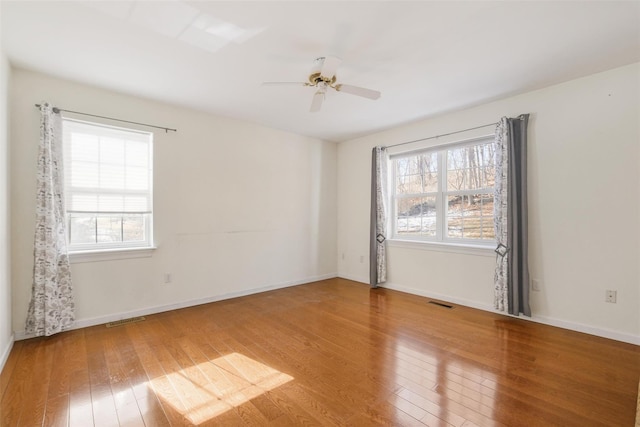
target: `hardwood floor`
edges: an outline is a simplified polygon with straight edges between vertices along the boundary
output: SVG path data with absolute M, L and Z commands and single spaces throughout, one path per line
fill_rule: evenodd
M 52 336 L 16 342 L 0 378 L 1 426 L 91 426 L 288 425 L 493 426 L 634 426 L 640 369 L 640 347 L 459 306 L 449 309 L 428 303 L 428 299 L 383 289 L 370 290 L 368 286 L 341 279 L 330 280 L 149 316 L 146 321 L 110 328 L 102 325 Z

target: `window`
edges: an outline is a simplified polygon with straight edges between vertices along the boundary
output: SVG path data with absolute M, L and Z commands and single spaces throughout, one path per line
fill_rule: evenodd
M 69 252 L 75 252 L 152 247 L 152 133 L 113 127 L 67 119 L 63 120 L 63 137 L 66 217 L 68 229 Z
M 434 148 L 411 153 L 392 156 L 392 183 L 391 188 L 393 215 L 392 234 L 395 239 L 483 245 L 489 245 L 495 241 L 493 218 L 493 195 L 495 183 L 495 144 L 492 136 L 466 143 Z

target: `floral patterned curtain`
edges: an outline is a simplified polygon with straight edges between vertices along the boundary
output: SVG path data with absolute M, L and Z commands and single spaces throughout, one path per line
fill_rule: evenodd
M 494 201 L 495 234 L 497 242 L 496 255 L 494 306 L 496 310 L 506 311 L 510 314 L 531 316 L 529 301 L 528 238 L 527 179 L 527 127 L 529 115 L 525 114 L 515 118 L 502 118 L 496 127 L 496 179 Z
M 63 190 L 62 139 L 61 118 L 49 103 L 41 103 L 40 137 L 38 161 L 36 202 L 36 226 L 34 244 L 34 269 L 31 299 L 29 305 L 26 324 L 26 332 L 41 336 L 48 336 L 68 329 L 74 321 L 74 306 L 72 285 L 66 238 L 66 231 Z
M 372 154 L 371 208 L 370 227 L 370 284 L 373 288 L 386 281 L 386 269 L 387 203 L 388 186 L 387 181 L 387 172 L 388 156 L 384 147 L 374 147 Z

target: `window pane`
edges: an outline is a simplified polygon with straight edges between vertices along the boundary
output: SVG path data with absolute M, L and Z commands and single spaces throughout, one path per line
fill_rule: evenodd
M 419 197 L 417 198 L 404 198 L 398 200 L 397 209 L 398 214 L 396 230 L 398 235 L 418 235 L 435 236 L 437 223 L 436 216 L 436 197 Z
M 122 227 L 123 231 L 123 241 L 129 242 L 132 241 L 145 241 L 145 220 L 143 215 L 132 215 L 130 216 L 123 216 L 123 223 Z
M 124 188 L 125 178 L 125 171 L 124 166 L 120 165 L 106 165 L 102 164 L 100 168 L 100 188 L 105 189 L 112 189 L 116 190 Z
M 85 244 L 119 242 L 122 241 L 128 242 L 145 241 L 146 237 L 146 215 L 142 214 L 138 215 L 128 215 L 124 216 L 118 215 L 107 216 L 103 215 L 97 217 L 90 214 L 71 214 L 69 220 L 70 244 Z
M 144 168 L 134 167 L 128 167 L 126 170 L 126 182 L 125 189 L 130 190 L 147 190 L 149 187 L 149 176 L 148 169 Z
M 117 242 L 122 241 L 122 216 L 99 216 L 97 219 L 97 243 Z
M 140 196 L 128 195 L 124 197 L 124 208 L 125 212 L 143 212 L 151 210 L 151 204 L 149 198 L 144 195 Z
M 125 153 L 125 148 L 124 141 L 120 139 L 111 138 L 103 136 L 100 141 L 100 161 L 102 164 L 115 165 L 124 165 Z
M 493 194 L 484 194 L 480 196 L 482 201 L 482 227 L 481 225 L 482 233 L 482 239 L 495 239 L 494 218 L 494 198 Z
M 396 210 L 396 234 L 408 233 L 408 218 L 407 209 L 410 199 L 406 199 L 397 199 L 395 208 Z
M 420 171 L 423 178 L 423 192 L 433 192 L 437 191 L 438 187 L 438 166 L 437 155 L 436 151 L 431 153 L 427 153 L 419 156 L 420 166 Z
M 127 166 L 136 166 L 148 169 L 149 152 L 149 148 L 148 144 L 142 142 L 134 141 L 127 141 L 126 148 L 126 162 Z
M 76 161 L 71 161 L 71 170 L 68 172 L 70 180 L 71 186 L 75 188 L 97 188 L 99 184 L 99 166 L 97 163 Z
M 67 196 L 67 199 L 71 199 L 71 204 L 75 211 L 92 212 L 96 212 L 98 205 L 98 196 L 95 194 L 73 193 L 69 196 Z
M 433 152 L 396 160 L 396 190 L 397 194 L 417 194 L 437 191 L 438 182 L 437 153 Z
M 482 203 L 480 197 L 472 196 L 466 196 L 464 203 L 463 228 L 463 238 L 476 239 L 481 238 L 482 230 Z
M 462 190 L 465 189 L 465 169 L 449 169 L 447 172 L 447 189 L 450 191 Z
M 466 189 L 466 183 L 468 163 L 468 158 L 466 154 L 465 148 L 459 148 L 457 149 L 452 149 L 447 151 L 447 188 L 449 191 L 454 190 L 462 190 Z
M 463 216 L 464 196 L 449 196 L 447 202 L 447 236 L 450 238 L 462 238 L 463 222 Z
M 493 220 L 493 194 L 476 194 L 467 196 L 448 196 L 447 225 L 447 237 L 452 238 L 477 239 L 494 239 Z
M 435 197 L 423 198 L 423 208 L 421 220 L 421 233 L 428 236 L 435 237 L 437 229 L 436 230 L 437 224 L 436 199 Z
M 97 163 L 99 160 L 99 141 L 97 136 L 81 133 L 73 133 L 70 135 L 71 141 L 70 145 L 71 159 L 74 161 L 79 161 Z
M 495 167 L 485 167 L 483 170 L 483 176 L 484 188 L 491 188 L 495 187 Z
M 422 178 L 418 171 L 417 157 L 411 157 L 409 158 L 399 159 L 396 164 L 396 186 L 398 194 L 418 194 L 422 192 Z
M 494 185 L 494 156 L 493 143 L 468 146 L 448 150 L 447 155 L 447 187 L 448 191 L 489 188 Z
M 107 213 L 107 212 L 122 213 L 124 210 L 124 196 L 120 195 L 111 195 L 108 194 L 104 195 L 98 195 L 98 207 L 97 211 Z
M 69 235 L 70 244 L 77 244 L 96 243 L 96 216 L 72 214 L 69 218 Z

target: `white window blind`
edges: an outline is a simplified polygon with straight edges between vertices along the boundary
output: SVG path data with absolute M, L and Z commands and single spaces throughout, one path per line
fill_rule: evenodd
M 70 250 L 151 246 L 150 217 L 152 213 L 152 184 L 153 180 L 152 159 L 152 133 L 126 129 L 73 120 L 64 118 L 63 124 L 65 183 L 65 205 L 70 228 Z

